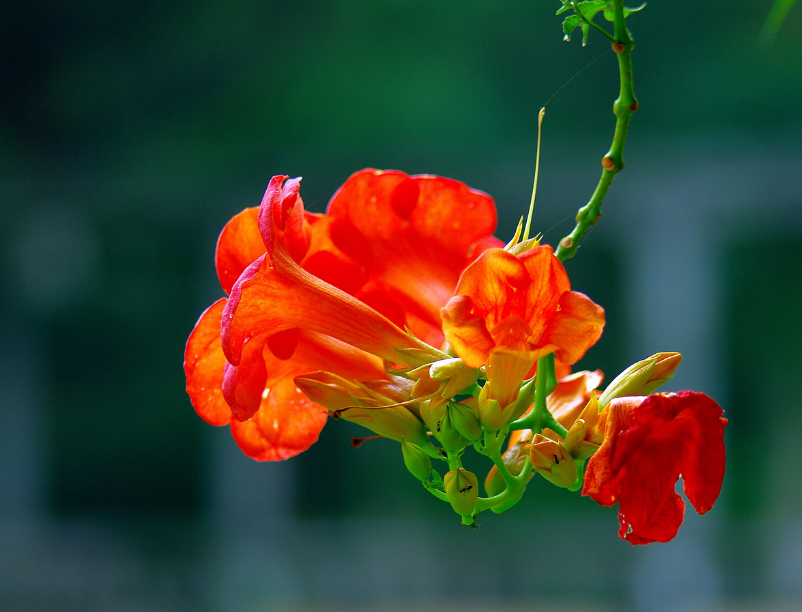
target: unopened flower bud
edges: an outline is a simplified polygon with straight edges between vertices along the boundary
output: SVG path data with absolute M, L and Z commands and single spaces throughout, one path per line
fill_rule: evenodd
M 470 516 L 475 508 L 478 498 L 478 480 L 475 474 L 459 467 L 456 471 L 451 471 L 446 474 L 444 478 L 445 490 L 452 507 L 457 514 L 464 517 Z
M 537 433 L 534 438 L 530 451 L 530 460 L 535 471 L 557 486 L 567 488 L 575 484 L 578 478 L 578 470 L 573 457 L 563 444 Z
M 409 392 L 405 380 L 389 381 L 352 382 L 329 372 L 313 372 L 293 379 L 297 386 L 309 399 L 324 406 L 344 419 L 358 424 L 382 436 L 399 441 L 403 435 L 410 441 L 422 446 L 429 444 L 428 436 L 422 422 L 412 410 L 404 405 L 396 405 Z
M 476 413 L 467 404 L 450 401 L 448 409 L 450 420 L 455 429 L 465 438 L 470 442 L 474 442 L 478 440 L 482 437 L 482 426 Z
M 512 406 L 512 412 L 510 416 L 510 421 L 517 419 L 527 412 L 534 401 L 536 389 L 536 379 L 533 377 L 521 387 L 515 401 Z
M 509 421 L 510 411 L 503 411 L 497 400 L 489 398 L 490 384 L 486 383 L 483 387 L 478 398 L 478 415 L 481 425 L 489 431 L 494 432 L 498 431 L 504 427 Z
M 403 457 L 405 465 L 412 475 L 418 479 L 424 481 L 428 481 L 431 473 L 431 462 L 430 458 L 422 448 L 415 444 L 407 441 L 402 435 L 401 444 Z
M 454 452 L 464 447 L 466 443 L 453 421 L 453 411 L 447 410 L 440 424 L 440 429 L 435 435 L 440 441 L 443 447 L 447 451 Z
M 437 404 L 431 401 L 421 402 L 421 417 L 425 423 L 447 451 L 457 451 L 465 445 L 461 435 L 458 430 L 454 427 L 449 415 L 448 404 Z
M 470 368 L 459 358 L 454 358 L 437 361 L 431 364 L 429 372 L 431 379 L 436 381 L 445 382 L 441 392 L 442 398 L 451 398 L 461 392 L 475 383 L 480 374 L 479 368 Z
M 608 404 L 614 398 L 626 396 L 644 396 L 652 393 L 671 378 L 682 361 L 681 354 L 674 352 L 656 354 L 632 365 L 618 375 L 607 387 L 599 399 L 599 403 L 602 408 Z

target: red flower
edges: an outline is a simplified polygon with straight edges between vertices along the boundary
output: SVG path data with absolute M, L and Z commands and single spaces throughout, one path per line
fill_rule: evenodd
M 696 511 L 701 515 L 711 509 L 720 492 L 725 468 L 724 428 L 727 422 L 720 407 L 705 394 L 687 391 L 677 393 L 658 394 L 647 397 L 627 397 L 614 399 L 601 414 L 600 423 L 606 418 L 603 441 L 599 449 L 589 460 L 585 474 L 583 493 L 606 507 L 619 502 L 620 536 L 634 544 L 668 541 L 674 537 L 683 519 L 684 503 L 675 490 L 675 484 L 681 474 L 685 493 Z
M 410 177 L 402 173 L 365 170 L 352 176 L 333 198 L 327 216 L 305 213 L 298 191 L 300 179 L 272 178 L 260 207 L 242 211 L 226 225 L 217 244 L 216 263 L 221 285 L 231 298 L 219 300 L 202 315 L 188 341 L 185 356 L 187 390 L 198 414 L 213 425 L 231 424 L 232 433 L 245 454 L 260 460 L 286 459 L 308 448 L 316 439 L 326 420 L 327 410 L 305 398 L 294 382 L 295 377 L 322 369 L 350 380 L 371 380 L 386 377 L 383 360 L 409 366 L 416 362 L 398 351 L 419 346 L 401 327 L 407 326 L 424 339 L 442 339 L 438 312 L 450 295 L 464 267 L 489 246 L 501 244 L 491 236 L 496 220 L 492 199 L 455 181 L 436 177 Z M 466 224 L 461 228 L 450 220 L 457 216 Z

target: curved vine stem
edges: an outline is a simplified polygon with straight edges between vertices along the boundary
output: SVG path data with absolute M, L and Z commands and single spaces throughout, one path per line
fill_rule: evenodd
M 614 105 L 616 120 L 615 132 L 610 150 L 602 159 L 602 175 L 593 194 L 587 204 L 579 209 L 576 219 L 576 226 L 570 234 L 561 239 L 555 254 L 562 261 L 573 257 L 582 238 L 591 227 L 596 224 L 601 214 L 601 206 L 614 177 L 624 166 L 623 151 L 632 114 L 637 110 L 638 104 L 633 87 L 631 54 L 634 43 L 626 27 L 623 0 L 612 0 L 614 23 L 614 30 L 612 47 L 617 56 L 619 66 L 620 84 L 619 96 Z

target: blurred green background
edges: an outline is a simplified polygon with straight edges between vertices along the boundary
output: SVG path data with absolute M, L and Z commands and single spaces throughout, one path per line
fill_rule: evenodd
M 567 268 L 574 284 L 608 309 L 607 332 L 579 366 L 604 369 L 608 377 L 657 350 L 681 350 L 686 359 L 671 387 L 710 392 L 728 412 L 728 473 L 718 506 L 702 520 L 691 511 L 673 543 L 636 549 L 618 539 L 615 511 L 533 479 L 523 503 L 501 516 L 484 517 L 479 532 L 462 528 L 450 508 L 430 497 L 405 471 L 397 444 L 382 439 L 352 450 L 349 441 L 360 429 L 331 422 L 310 452 L 281 464 L 257 464 L 240 454 L 226 428 L 214 429 L 196 417 L 184 392 L 182 361 L 185 340 L 201 311 L 221 294 L 212 263 L 216 236 L 233 213 L 258 203 L 271 175 L 302 176 L 306 208 L 319 212 L 350 173 L 367 166 L 450 176 L 493 195 L 499 208 L 499 237 L 508 238 L 528 204 L 534 164 L 537 110 L 547 104 L 535 226 L 552 245 L 571 229 L 575 212 L 591 194 L 612 134 L 618 69 L 608 44 L 592 32 L 588 46 L 562 40 L 556 0 L 406 0 L 58 2 L 2 2 L 0 29 L 0 265 L 4 287 L 0 300 L 0 608 L 10 610 L 452 610 L 492 609 L 659 610 L 797 609 L 802 600 L 802 378 L 802 10 L 793 9 L 772 44 L 758 39 L 770 2 L 655 2 L 628 19 L 635 38 L 634 69 L 640 109 L 633 119 L 624 170 L 612 187 L 601 220 Z

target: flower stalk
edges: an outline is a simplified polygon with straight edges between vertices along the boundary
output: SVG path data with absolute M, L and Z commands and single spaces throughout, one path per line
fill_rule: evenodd
M 620 88 L 619 95 L 614 104 L 614 113 L 616 117 L 616 124 L 612 143 L 610 149 L 602 159 L 602 174 L 594 192 L 586 205 L 579 209 L 576 219 L 576 224 L 572 232 L 561 239 L 555 253 L 560 260 L 564 261 L 576 255 L 580 241 L 590 228 L 597 223 L 601 213 L 601 206 L 614 178 L 624 167 L 623 153 L 632 114 L 638 109 L 638 102 L 634 92 L 632 62 L 631 56 L 634 42 L 625 24 L 625 12 L 623 0 L 611 0 L 614 28 L 612 39 L 612 48 L 617 57 L 619 68 Z M 575 5 L 574 9 L 584 21 L 590 21 L 585 19 Z M 600 29 L 596 24 L 590 22 L 595 28 Z

